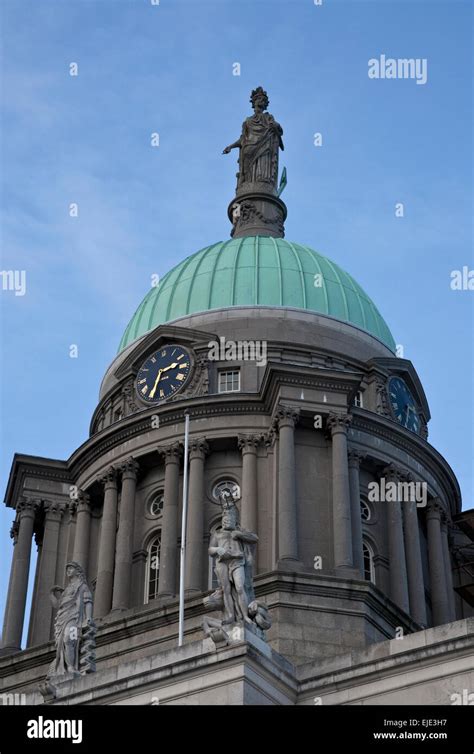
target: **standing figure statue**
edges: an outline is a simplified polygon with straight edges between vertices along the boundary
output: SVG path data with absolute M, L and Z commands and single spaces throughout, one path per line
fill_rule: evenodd
M 248 605 L 254 598 L 252 580 L 253 552 L 251 546 L 256 544 L 258 538 L 256 534 L 241 530 L 238 526 L 238 510 L 230 491 L 225 490 L 219 494 L 219 501 L 222 507 L 222 527 L 214 533 L 210 543 L 209 553 L 215 560 L 215 570 L 222 593 L 224 605 L 224 625 L 243 620 L 248 623 L 253 622 L 248 614 Z
M 229 490 L 223 490 L 219 495 L 219 502 L 222 508 L 222 527 L 214 532 L 210 541 L 209 554 L 214 560 L 214 567 L 219 586 L 215 592 L 204 598 L 204 605 L 211 610 L 223 610 L 223 620 L 205 616 L 203 626 L 205 633 L 212 638 L 216 645 L 229 643 L 229 636 L 227 630 L 239 625 L 246 625 L 262 638 L 266 629 L 270 628 L 271 624 L 268 610 L 265 605 L 256 601 L 253 584 L 253 568 L 255 547 L 259 537 L 254 533 L 242 530 L 239 525 L 239 516 L 235 498 Z
M 74 561 L 66 564 L 67 585 L 64 589 L 59 586 L 53 586 L 50 591 L 51 602 L 57 610 L 55 621 L 55 632 L 56 656 L 50 666 L 47 677 L 48 680 L 59 680 L 77 676 L 95 671 L 95 640 L 96 628 L 92 616 L 93 599 L 82 566 Z
M 237 193 L 244 191 L 253 190 L 262 184 L 272 193 L 276 193 L 278 173 L 278 149 L 284 149 L 282 138 L 283 131 L 272 115 L 266 112 L 269 102 L 267 94 L 262 87 L 258 87 L 252 91 L 250 101 L 255 113 L 244 121 L 240 138 L 235 142 L 224 149 L 222 154 L 228 154 L 233 148 L 239 148 L 239 171 L 237 175 Z

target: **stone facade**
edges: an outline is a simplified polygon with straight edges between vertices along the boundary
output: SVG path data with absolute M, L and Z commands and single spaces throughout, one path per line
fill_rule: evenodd
M 65 461 L 15 455 L 5 501 L 17 512 L 12 532 L 15 541 L 0 664 L 8 689 L 32 690 L 52 658 L 53 613 L 46 598 L 50 585 L 62 582 L 65 563 L 73 559 L 82 565 L 94 590 L 98 672 L 126 674 L 125 668 L 159 655 L 165 665 L 176 642 L 182 481 L 182 444 L 185 408 L 190 415 L 189 505 L 186 578 L 186 643 L 199 642 L 203 594 L 213 589 L 208 549 L 211 530 L 220 518 L 213 487 L 226 478 L 239 484 L 242 491 L 241 522 L 258 535 L 255 590 L 270 608 L 273 623 L 267 637 L 272 651 L 285 658 L 265 657 L 276 686 L 267 703 L 300 703 L 298 672 L 312 663 L 337 663 L 353 651 L 365 653 L 366 662 L 401 631 L 409 642 L 429 633 L 420 629 L 470 617 L 473 608 L 453 587 L 453 541 L 459 549 L 468 544 L 468 531 L 455 525 L 461 508 L 459 488 L 451 468 L 426 439 L 430 410 L 412 362 L 397 358 L 379 340 L 351 325 L 302 310 L 238 307 L 186 317 L 155 329 L 118 355 L 105 375 L 89 439 Z M 193 353 L 194 372 L 186 390 L 161 405 L 151 407 L 141 402 L 133 386 L 137 372 L 146 357 L 167 343 L 179 343 Z M 390 412 L 386 381 L 392 375 L 401 375 L 414 395 L 423 426 L 419 434 L 404 429 Z M 209 342 L 219 338 L 267 343 L 267 364 L 208 360 Z M 370 485 L 383 479 L 424 483 L 427 492 L 426 507 L 404 501 L 370 502 Z M 33 535 L 39 547 L 26 651 L 20 651 Z M 218 393 L 219 370 L 240 369 L 240 392 Z M 229 697 L 241 703 L 258 697 L 240 680 Z M 234 650 L 235 661 L 246 678 L 252 650 Z M 150 565 L 153 546 L 159 549 L 159 568 L 154 580 Z

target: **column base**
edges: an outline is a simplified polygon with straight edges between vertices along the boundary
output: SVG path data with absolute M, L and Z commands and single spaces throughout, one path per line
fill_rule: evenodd
M 161 594 L 158 594 L 158 595 L 155 601 L 159 605 L 164 605 L 177 600 L 178 598 L 179 600 L 179 595 L 178 595 L 174 593 L 165 593 Z
M 337 577 L 341 577 L 347 579 L 364 580 L 362 576 L 357 568 L 349 566 L 338 566 L 333 570 L 333 574 Z
M 21 647 L 17 647 L 8 646 L 4 647 L 0 647 L 0 656 L 4 656 L 20 652 L 22 651 Z
M 285 558 L 277 561 L 276 568 L 278 570 L 282 570 L 288 572 L 305 570 L 304 564 L 299 560 L 291 558 Z
M 185 599 L 190 599 L 205 593 L 204 590 L 197 588 L 186 588 L 184 591 L 184 595 Z

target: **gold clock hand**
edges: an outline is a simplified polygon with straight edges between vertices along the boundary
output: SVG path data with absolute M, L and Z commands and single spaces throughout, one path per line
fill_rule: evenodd
M 160 371 L 165 372 L 169 370 L 177 367 L 179 363 L 175 362 L 170 365 L 162 370 Z
M 161 375 L 163 370 L 160 369 L 157 376 L 153 387 L 151 391 L 150 390 L 149 398 L 153 398 L 156 392 L 156 389 L 158 385 Z

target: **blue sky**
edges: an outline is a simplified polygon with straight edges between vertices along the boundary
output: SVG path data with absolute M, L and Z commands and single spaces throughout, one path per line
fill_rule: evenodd
M 5 489 L 14 451 L 64 459 L 86 439 L 102 376 L 115 353 L 124 328 L 149 287 L 152 273 L 161 275 L 192 252 L 230 235 L 226 211 L 235 187 L 236 153 L 223 157 L 222 148 L 239 137 L 241 122 L 250 112 L 250 90 L 261 84 L 270 94 L 270 111 L 283 126 L 288 185 L 283 196 L 288 207 L 286 238 L 312 246 L 350 272 L 374 300 L 421 378 L 431 408 L 430 441 L 448 460 L 460 480 L 465 507 L 473 506 L 473 292 L 450 290 L 450 271 L 474 266 L 472 251 L 472 8 L 471 2 L 324 1 L 320 8 L 311 0 L 187 2 L 162 0 L 157 7 L 147 0 L 3 0 L 1 80 L 4 105 L 1 120 L 1 268 L 27 271 L 26 296 L 0 290 L 2 377 L 1 489 Z M 382 55 L 428 59 L 428 81 L 368 79 L 368 60 Z M 0 508 L 0 610 L 2 614 L 12 552 L 9 531 L 13 512 Z M 150 147 L 150 133 L 160 133 L 160 148 Z M 71 219 L 67 209 L 77 201 L 80 216 Z M 313 133 L 322 132 L 323 147 L 313 146 Z M 397 202 L 404 203 L 404 218 L 394 216 Z M 69 76 L 69 63 L 78 63 L 79 76 Z M 78 345 L 78 358 L 69 358 L 70 344 Z M 234 62 L 241 63 L 241 76 L 232 75 Z

